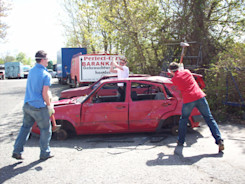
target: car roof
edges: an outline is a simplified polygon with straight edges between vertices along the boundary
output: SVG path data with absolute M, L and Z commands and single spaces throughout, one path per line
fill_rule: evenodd
M 148 76 L 144 77 L 133 77 L 122 79 L 112 78 L 114 79 L 106 79 L 100 82 L 102 83 L 116 81 L 147 81 L 159 83 L 165 83 L 165 84 L 167 83 L 172 84 L 172 83 L 171 79 L 166 77 L 160 76 Z
M 140 76 L 144 77 L 151 76 L 148 74 L 129 74 L 129 77 L 142 77 Z M 109 75 L 105 75 L 102 77 L 101 78 L 113 77 L 117 77 L 119 75 L 115 74 L 107 74 Z

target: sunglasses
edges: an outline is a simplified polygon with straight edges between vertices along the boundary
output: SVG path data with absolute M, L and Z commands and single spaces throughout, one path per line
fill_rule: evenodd
M 35 59 L 41 59 L 48 60 L 48 58 L 44 57 L 35 57 Z

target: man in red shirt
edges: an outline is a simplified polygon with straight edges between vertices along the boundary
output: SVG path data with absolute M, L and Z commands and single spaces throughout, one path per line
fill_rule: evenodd
M 179 129 L 178 144 L 179 146 L 183 146 L 185 139 L 186 132 L 188 120 L 191 113 L 194 107 L 195 107 L 199 110 L 206 122 L 209 127 L 216 144 L 219 145 L 219 151 L 225 150 L 224 149 L 224 144 L 217 124 L 211 113 L 208 103 L 205 97 L 206 95 L 200 88 L 190 71 L 186 69 L 180 71 L 179 64 L 175 62 L 171 62 L 169 68 L 170 71 L 173 76 L 172 81 L 173 83 L 181 92 L 183 99 L 182 115 L 179 122 Z

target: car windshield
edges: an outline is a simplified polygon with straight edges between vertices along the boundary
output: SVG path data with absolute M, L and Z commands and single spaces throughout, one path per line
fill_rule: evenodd
M 95 83 L 92 89 L 98 88 L 97 87 L 100 83 L 101 82 L 96 82 L 98 83 Z
M 99 85 L 100 87 L 100 83 L 101 84 L 103 80 L 102 80 L 93 86 L 93 90 L 97 88 Z
M 82 96 L 77 99 L 76 101 L 77 103 L 81 103 L 86 99 L 88 95 L 84 96 Z
M 94 84 L 94 85 L 92 89 L 94 89 L 98 87 L 101 83 L 102 81 L 108 79 L 113 79 L 118 77 L 109 77 L 102 80 L 98 81 Z
M 28 71 L 32 68 L 30 66 L 24 65 L 23 67 L 23 71 Z

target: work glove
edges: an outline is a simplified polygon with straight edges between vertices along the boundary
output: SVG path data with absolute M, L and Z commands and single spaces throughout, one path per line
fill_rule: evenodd
M 47 106 L 49 112 L 49 116 L 50 116 L 55 113 L 54 107 L 52 103 L 50 106 Z
M 184 66 L 183 63 L 180 63 L 179 65 L 179 69 L 180 71 L 184 70 Z

